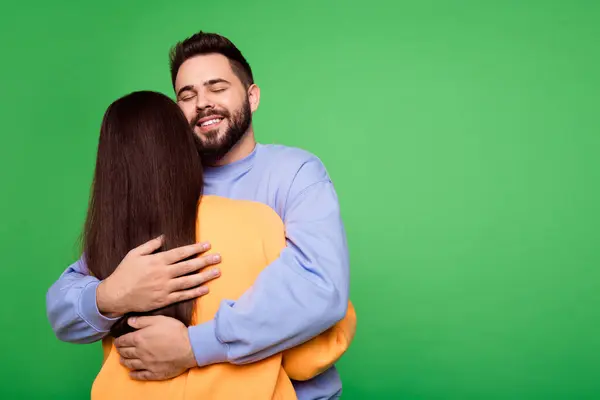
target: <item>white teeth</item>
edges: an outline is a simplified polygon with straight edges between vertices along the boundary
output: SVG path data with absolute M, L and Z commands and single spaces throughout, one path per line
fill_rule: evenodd
M 212 119 L 207 121 L 206 121 L 201 124 L 202 127 L 215 124 L 221 121 L 221 119 Z

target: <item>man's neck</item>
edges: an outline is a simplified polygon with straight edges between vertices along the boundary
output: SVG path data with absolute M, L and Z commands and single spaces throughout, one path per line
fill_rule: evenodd
M 213 165 L 215 167 L 227 165 L 243 159 L 251 154 L 254 149 L 256 145 L 256 142 L 252 126 L 244 135 L 238 142 L 223 158 Z

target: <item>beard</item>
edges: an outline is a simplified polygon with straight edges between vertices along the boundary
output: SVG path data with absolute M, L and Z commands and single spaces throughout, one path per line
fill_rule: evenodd
M 202 134 L 195 134 L 197 147 L 203 164 L 208 165 L 213 165 L 219 162 L 237 144 L 247 131 L 251 124 L 252 116 L 248 99 L 246 98 L 241 108 L 230 114 L 227 110 L 211 110 L 199 113 L 193 119 L 190 124 L 194 131 L 199 119 L 213 115 L 219 115 L 228 120 L 228 126 L 225 132 L 220 135 L 219 128 Z

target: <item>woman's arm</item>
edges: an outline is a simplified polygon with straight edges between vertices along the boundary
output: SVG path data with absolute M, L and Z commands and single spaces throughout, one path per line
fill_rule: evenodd
M 299 346 L 290 349 L 283 352 L 283 367 L 290 379 L 300 381 L 311 379 L 333 366 L 348 349 L 354 337 L 356 330 L 356 312 L 351 302 L 349 301 L 348 310 L 344 318 L 335 325 L 323 333 Z

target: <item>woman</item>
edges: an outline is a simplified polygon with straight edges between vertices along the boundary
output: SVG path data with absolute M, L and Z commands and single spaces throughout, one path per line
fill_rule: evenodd
M 177 303 L 143 315 L 168 315 L 188 325 L 201 323 L 214 318 L 222 299 L 237 299 L 250 287 L 263 268 L 276 259 L 285 245 L 284 226 L 277 214 L 266 205 L 211 196 L 201 196 L 203 183 L 201 162 L 196 147 L 196 139 L 179 107 L 166 96 L 153 92 L 136 92 L 115 101 L 107 110 L 101 128 L 93 187 L 84 236 L 84 252 L 90 272 L 101 280 L 109 276 L 129 250 L 159 235 L 164 235 L 162 251 L 210 238 L 212 250 L 221 254 L 221 277 L 209 283 L 210 293 L 198 299 Z M 92 387 L 92 399 L 222 399 L 226 400 L 263 399 L 296 399 L 290 379 L 309 379 L 331 366 L 346 350 L 354 334 L 355 314 L 350 306 L 348 316 L 333 328 L 303 345 L 249 365 L 218 364 L 200 368 L 194 368 L 175 378 L 164 381 L 140 382 L 129 378 L 129 370 L 120 364 L 118 354 L 112 344 L 112 339 L 128 331 L 127 315 L 118 322 L 103 343 L 105 354 L 104 363 Z

